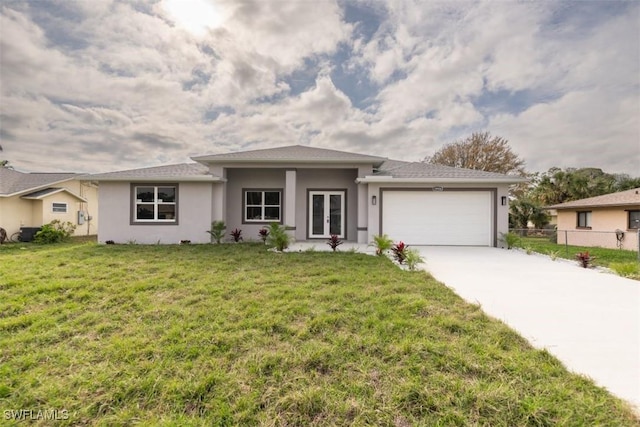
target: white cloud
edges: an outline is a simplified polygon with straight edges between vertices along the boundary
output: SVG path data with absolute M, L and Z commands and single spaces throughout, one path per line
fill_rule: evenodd
M 203 32 L 191 32 L 161 2 L 133 1 L 14 2 L 0 7 L 0 99 L 3 154 L 18 168 L 34 170 L 71 170 L 104 171 L 184 160 L 193 154 L 301 143 L 412 160 L 420 159 L 452 140 L 484 128 L 511 141 L 514 150 L 526 159 L 530 169 L 543 170 L 561 160 L 568 166 L 597 166 L 609 171 L 636 172 L 639 161 L 640 73 L 640 5 L 632 3 L 558 3 L 379 1 L 353 3 L 373 11 L 379 22 L 348 23 L 338 1 L 308 2 L 223 1 L 204 0 L 215 6 L 223 19 Z M 340 69 L 361 86 L 352 88 L 331 78 Z M 353 93 L 367 87 L 367 110 L 357 108 Z M 302 74 L 301 86 L 289 78 L 294 72 Z M 498 99 L 489 109 L 479 103 L 484 99 Z M 358 36 L 366 26 L 368 36 Z

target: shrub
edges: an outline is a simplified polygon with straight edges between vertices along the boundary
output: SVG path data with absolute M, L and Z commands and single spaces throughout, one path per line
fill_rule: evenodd
M 224 238 L 226 227 L 224 221 L 215 221 L 211 223 L 211 229 L 207 231 L 211 236 L 211 243 L 216 242 L 214 243 L 220 244 L 222 239 Z
M 239 242 L 242 240 L 242 235 L 241 237 L 242 232 L 243 231 L 237 228 L 231 232 L 234 242 L 238 243 Z
M 501 233 L 501 238 L 505 243 L 507 245 L 507 249 L 511 249 L 516 246 L 520 238 L 517 233 L 511 232 L 507 232 L 509 233 Z
M 393 253 L 394 258 L 398 263 L 402 265 L 404 262 L 406 258 L 407 251 L 408 245 L 401 241 L 396 244 L 392 246 L 391 250 Z
M 555 261 L 559 256 L 560 255 L 560 251 L 556 250 L 548 250 L 547 253 L 551 259 L 551 260 Z
M 327 243 L 331 248 L 333 251 L 334 252 L 335 252 L 338 246 L 344 243 L 343 242 L 343 241 L 339 239 L 338 235 L 332 234 L 330 237 L 328 242 Z
M 372 243 L 376 248 L 376 255 L 380 256 L 384 255 L 387 251 L 391 249 L 393 245 L 393 241 L 385 234 L 381 235 L 374 235 L 373 237 L 374 241 Z
M 424 259 L 421 257 L 419 252 L 415 249 L 405 249 L 405 261 L 409 269 L 409 270 L 413 271 L 416 269 L 417 265 L 424 262 Z
M 636 279 L 640 279 L 640 262 L 621 262 L 619 263 L 610 263 L 609 266 L 615 273 L 621 276 Z
M 584 252 L 581 252 L 577 254 L 576 253 L 576 258 L 579 262 L 582 267 L 586 268 L 590 267 L 592 262 L 595 258 L 596 257 L 591 256 L 588 251 Z
M 269 227 L 269 231 L 267 240 L 268 244 L 275 248 L 275 249 L 279 251 L 283 251 L 289 247 L 290 241 L 290 237 L 286 230 L 286 228 L 277 223 L 272 223 Z
M 269 230 L 265 228 L 263 228 L 259 230 L 259 235 L 264 244 L 266 241 L 269 235 Z
M 59 220 L 54 220 L 47 224 L 43 225 L 42 229 L 34 235 L 34 242 L 39 243 L 48 244 L 62 242 L 68 240 L 75 230 L 76 226 L 70 222 L 62 222 Z

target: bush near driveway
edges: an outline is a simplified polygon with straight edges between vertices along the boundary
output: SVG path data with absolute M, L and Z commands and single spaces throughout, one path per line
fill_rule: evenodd
M 0 408 L 33 410 L 66 409 L 70 416 L 58 425 L 126 425 L 140 422 L 145 425 L 520 425 L 633 425 L 638 422 L 627 405 L 586 379 L 570 373 L 546 351 L 537 350 L 503 324 L 486 316 L 477 305 L 469 305 L 426 273 L 401 271 L 389 259 L 352 253 L 271 253 L 262 244 L 154 246 L 126 245 L 64 244 L 55 246 L 3 245 L 0 249 Z

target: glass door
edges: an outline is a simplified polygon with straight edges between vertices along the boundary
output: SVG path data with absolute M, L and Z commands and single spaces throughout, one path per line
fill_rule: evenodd
M 328 238 L 333 234 L 337 235 L 341 238 L 344 238 L 345 220 L 344 191 L 311 191 L 309 194 L 309 228 L 309 238 Z

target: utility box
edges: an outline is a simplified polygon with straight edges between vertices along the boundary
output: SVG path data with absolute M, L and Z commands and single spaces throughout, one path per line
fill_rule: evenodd
M 79 225 L 83 225 L 85 222 L 85 212 L 83 211 L 78 211 L 77 220 L 77 224 Z
M 21 232 L 20 237 L 20 241 L 25 242 L 29 242 L 33 241 L 35 234 L 41 230 L 41 227 L 21 227 L 20 230 Z

